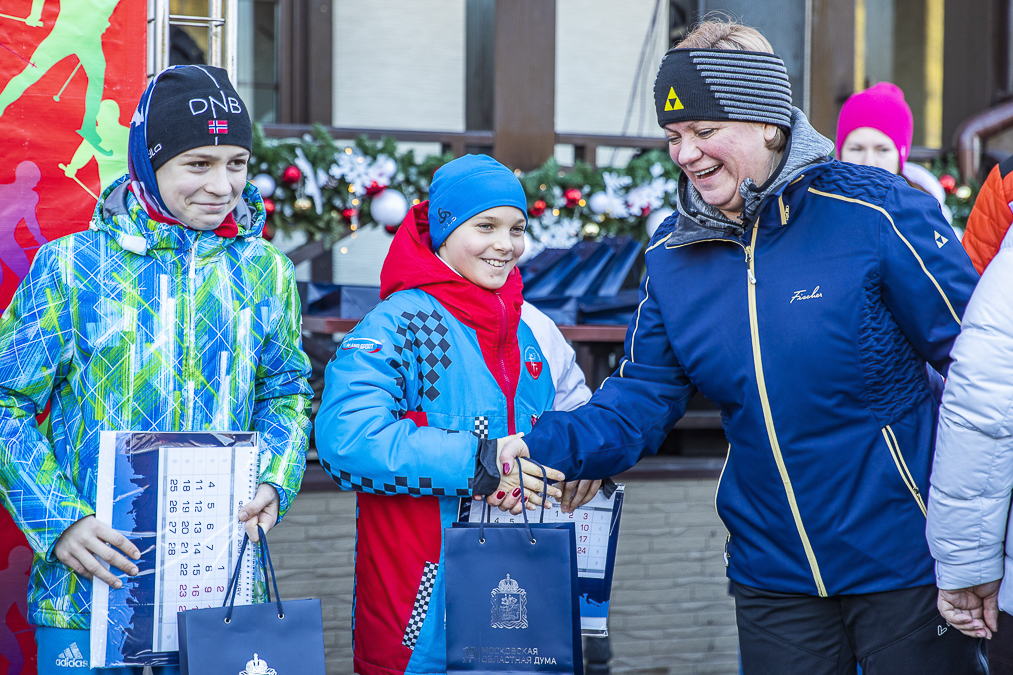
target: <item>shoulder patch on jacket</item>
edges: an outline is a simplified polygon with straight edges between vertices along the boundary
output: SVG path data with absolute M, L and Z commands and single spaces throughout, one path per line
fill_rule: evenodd
M 530 375 L 537 380 L 541 374 L 544 360 L 540 352 L 532 345 L 528 345 L 524 351 L 523 358 L 524 363 Z
M 383 345 L 382 341 L 370 338 L 349 336 L 341 342 L 341 349 L 346 350 L 363 350 L 369 353 L 374 353 L 379 352 Z
M 889 190 L 900 182 L 900 178 L 880 169 L 836 161 L 831 163 L 813 180 L 811 187 L 817 190 L 867 202 L 879 206 L 883 203 Z

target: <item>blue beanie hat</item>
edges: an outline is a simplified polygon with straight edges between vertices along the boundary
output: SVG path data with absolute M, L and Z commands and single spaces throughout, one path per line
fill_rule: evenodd
M 527 217 L 527 200 L 519 180 L 507 167 L 485 155 L 465 155 L 446 164 L 436 171 L 430 187 L 428 213 L 430 232 L 434 251 L 438 251 L 451 232 L 470 218 L 486 210 L 500 206 L 511 206 L 517 208 Z

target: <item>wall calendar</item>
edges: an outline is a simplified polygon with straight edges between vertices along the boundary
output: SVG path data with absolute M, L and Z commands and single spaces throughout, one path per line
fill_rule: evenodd
M 244 534 L 236 515 L 243 504 L 252 499 L 257 486 L 258 459 L 257 434 L 252 432 L 101 432 L 96 517 L 128 537 L 140 549 L 139 574 L 133 578 L 114 569 L 124 586 L 115 590 L 99 580 L 94 583 L 91 631 L 91 668 L 130 665 L 171 665 L 177 663 L 177 611 L 221 606 Z M 244 557 L 237 604 L 252 603 L 254 562 L 251 546 Z

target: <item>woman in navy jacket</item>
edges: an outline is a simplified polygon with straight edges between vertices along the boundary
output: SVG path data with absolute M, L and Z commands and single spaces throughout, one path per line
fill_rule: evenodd
M 977 275 L 932 198 L 885 171 L 832 160 L 833 144 L 812 128 L 801 111 L 793 107 L 785 67 L 759 32 L 734 23 L 706 22 L 664 58 L 654 87 L 658 117 L 668 136 L 671 158 L 680 166 L 679 211 L 659 228 L 648 248 L 640 304 L 626 335 L 624 360 L 586 405 L 570 413 L 547 413 L 529 436 L 509 443 L 501 457 L 523 452 L 573 478 L 609 477 L 630 467 L 644 454 L 655 452 L 697 390 L 720 407 L 730 450 L 716 494 L 717 511 L 728 531 L 728 576 L 734 581 L 740 648 L 745 673 L 854 673 L 856 660 L 866 673 L 982 673 L 978 641 L 949 628 L 936 611 L 933 565 L 925 539 L 925 505 L 938 404 L 930 390 L 925 363 L 943 374 Z M 509 508 L 511 498 L 489 501 Z

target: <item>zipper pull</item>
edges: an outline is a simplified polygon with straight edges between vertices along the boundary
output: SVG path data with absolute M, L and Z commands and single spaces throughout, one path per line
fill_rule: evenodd
M 747 274 L 749 281 L 752 285 L 756 285 L 756 279 L 754 275 L 753 271 L 750 267 L 748 270 L 747 268 Z
M 756 285 L 756 280 L 752 268 L 752 251 L 751 247 L 745 247 L 745 261 L 747 265 L 747 275 L 749 280 L 751 284 Z

